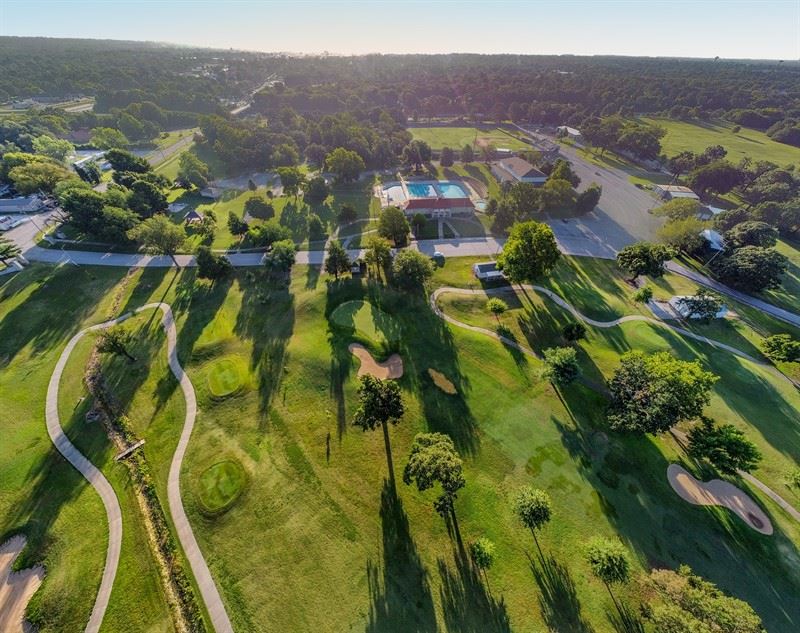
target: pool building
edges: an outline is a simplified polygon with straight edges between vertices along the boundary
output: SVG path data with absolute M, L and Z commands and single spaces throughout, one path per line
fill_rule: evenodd
M 448 217 L 455 215 L 465 215 L 473 213 L 475 208 L 466 185 L 458 182 L 448 181 L 411 181 L 409 182 L 394 182 L 385 184 L 382 189 L 381 196 L 383 206 L 396 206 L 400 208 L 408 215 L 422 214 L 429 218 Z

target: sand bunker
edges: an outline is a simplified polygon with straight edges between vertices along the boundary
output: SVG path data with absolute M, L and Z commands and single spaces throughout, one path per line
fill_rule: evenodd
M 427 371 L 436 386 L 441 390 L 449 395 L 453 395 L 457 393 L 455 385 L 442 373 L 430 367 Z
M 27 604 L 43 580 L 45 573 L 43 566 L 37 566 L 16 572 L 12 572 L 13 563 L 25 547 L 26 540 L 22 535 L 17 535 L 5 542 L 0 548 L 0 631 L 7 633 L 24 633 L 24 615 Z
M 670 485 L 685 501 L 697 505 L 716 505 L 726 507 L 737 515 L 749 526 L 762 534 L 769 535 L 773 534 L 773 527 L 769 519 L 759 506 L 754 502 L 752 498 L 737 487 L 728 482 L 716 479 L 705 482 L 698 481 L 691 474 L 678 464 L 670 464 L 667 470 L 667 475 Z
M 360 377 L 368 374 L 383 380 L 400 378 L 403 374 L 403 362 L 401 357 L 397 354 L 393 354 L 385 361 L 381 363 L 376 362 L 370 352 L 363 345 L 356 343 L 351 343 L 347 349 L 360 360 L 360 367 L 357 375 Z

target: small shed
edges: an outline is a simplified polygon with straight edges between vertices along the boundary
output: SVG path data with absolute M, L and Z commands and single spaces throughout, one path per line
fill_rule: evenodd
M 494 280 L 505 279 L 505 276 L 502 271 L 497 268 L 496 262 L 484 262 L 480 263 L 473 264 L 473 273 L 477 279 L 484 280 Z

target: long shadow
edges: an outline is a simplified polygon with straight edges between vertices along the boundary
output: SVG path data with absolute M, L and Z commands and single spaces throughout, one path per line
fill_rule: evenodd
M 602 397 L 594 393 L 597 402 L 587 403 L 588 389 L 562 389 L 564 401 L 573 418 L 574 426 L 553 421 L 562 436 L 562 442 L 582 476 L 594 489 L 591 505 L 604 516 L 621 538 L 647 566 L 673 569 L 686 563 L 697 573 L 715 583 L 723 591 L 750 603 L 762 618 L 767 630 L 795 630 L 800 623 L 800 604 L 789 596 L 800 595 L 800 581 L 792 570 L 792 562 L 800 559 L 798 549 L 773 518 L 774 534 L 769 537 L 759 534 L 727 510 L 711 506 L 696 506 L 688 504 L 673 491 L 666 477 L 668 462 L 653 437 L 616 433 L 605 427 Z M 691 462 L 683 462 L 684 466 L 691 471 L 695 468 Z M 771 517 L 769 505 L 761 508 Z
M 280 217 L 280 224 L 288 228 L 292 235 L 292 238 L 296 241 L 302 241 L 308 237 L 308 214 L 306 205 L 293 202 L 287 202 L 282 211 Z
M 116 268 L 99 270 L 91 268 L 63 265 L 58 267 L 40 266 L 21 273 L 3 287 L 0 301 L 7 301 L 19 293 L 28 292 L 28 296 L 18 305 L 5 314 L 0 324 L 0 369 L 6 367 L 21 351 L 30 345 L 33 355 L 44 352 L 60 342 L 70 333 L 77 331 L 77 325 L 90 315 L 96 306 L 96 298 L 106 295 L 124 276 L 125 270 Z M 70 297 L 63 297 L 66 292 Z
M 314 289 L 317 285 L 321 274 L 322 268 L 321 266 L 311 265 L 306 266 L 306 280 L 305 287 L 308 289 Z
M 438 569 L 441 581 L 440 597 L 445 623 L 448 631 L 455 633 L 510 633 L 511 627 L 503 597 L 498 600 L 492 596 L 463 548 L 457 546 L 454 550 L 454 569 L 443 559 L 438 559 Z
M 606 610 L 606 616 L 614 629 L 618 633 L 645 633 L 644 624 L 641 617 L 631 607 L 624 603 L 618 601 L 619 611 L 615 610 Z
M 267 422 L 266 414 L 280 384 L 284 369 L 288 342 L 294 330 L 295 318 L 295 302 L 294 297 L 285 281 L 272 278 L 266 270 L 241 272 L 238 279 L 242 294 L 242 303 L 233 331 L 242 338 L 252 341 L 250 365 L 258 380 L 260 420 L 259 429 L 265 430 Z
M 401 500 L 386 479 L 382 491 L 380 513 L 383 543 L 382 570 L 372 561 L 367 562 L 367 576 L 370 598 L 370 607 L 366 633 L 435 633 L 438 629 L 428 575 L 410 533 L 409 522 Z
M 529 556 L 530 568 L 539 589 L 538 599 L 541 613 L 548 630 L 559 633 L 593 633 L 594 629 L 583 615 L 582 610 L 575 583 L 567 567 L 556 560 L 553 556 L 548 555 L 541 558 L 535 559 Z
M 197 341 L 206 327 L 214 318 L 224 302 L 233 281 L 231 275 L 213 283 L 197 280 L 195 269 L 186 268 L 179 273 L 175 288 L 175 298 L 171 305 L 178 330 L 176 347 L 179 361 L 185 369 L 195 357 L 194 350 Z M 170 371 L 157 383 L 154 394 L 155 402 L 154 417 L 161 410 L 179 384 Z M 160 311 L 155 311 L 146 325 L 151 325 L 153 320 L 162 318 Z

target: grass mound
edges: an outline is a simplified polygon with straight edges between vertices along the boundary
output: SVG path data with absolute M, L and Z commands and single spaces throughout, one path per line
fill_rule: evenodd
M 233 395 L 240 391 L 243 387 L 247 369 L 240 358 L 233 356 L 228 356 L 213 363 L 208 373 L 207 379 L 208 387 L 212 397 L 220 399 Z
M 211 515 L 218 515 L 228 510 L 239 497 L 243 491 L 247 480 L 247 475 L 243 468 L 238 462 L 231 460 L 226 460 L 214 464 L 203 472 L 199 479 L 199 498 L 201 506 L 204 512 Z
M 357 336 L 364 339 L 369 343 L 380 345 L 396 341 L 399 337 L 399 326 L 396 320 L 389 314 L 366 301 L 358 300 L 353 300 L 342 303 L 330 315 L 331 322 L 341 328 L 354 331 Z

